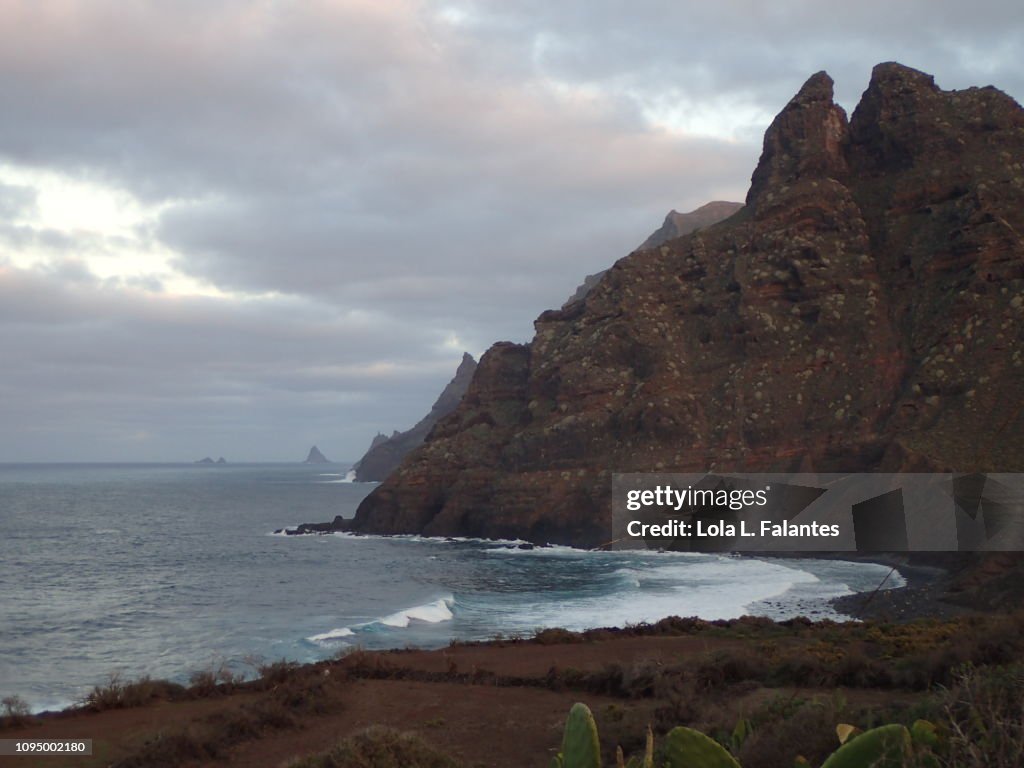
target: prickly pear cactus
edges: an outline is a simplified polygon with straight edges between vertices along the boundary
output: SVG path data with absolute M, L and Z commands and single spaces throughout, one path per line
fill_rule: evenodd
M 590 709 L 584 704 L 576 702 L 571 709 L 566 723 L 560 756 L 562 761 L 560 768 L 601 768 L 600 748 L 597 727 Z
M 665 756 L 668 768 L 740 768 L 738 762 L 717 742 L 700 732 L 692 729 L 680 726 L 675 728 L 667 735 L 665 745 Z
M 902 725 L 892 724 L 873 729 L 852 737 L 826 760 L 821 768 L 864 768 L 869 765 L 873 768 L 901 768 L 911 749 L 911 736 L 907 728 Z

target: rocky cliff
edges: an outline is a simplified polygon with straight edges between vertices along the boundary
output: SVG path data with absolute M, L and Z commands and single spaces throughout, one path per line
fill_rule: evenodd
M 713 201 L 687 213 L 682 213 L 672 210 L 667 214 L 663 224 L 640 245 L 638 250 L 654 248 L 676 238 L 710 226 L 728 218 L 743 208 L 743 203 L 724 201 Z
M 421 444 L 438 421 L 453 411 L 459 404 L 469 385 L 477 366 L 475 359 L 466 352 L 454 376 L 441 393 L 428 414 L 410 429 L 404 432 L 396 431 L 389 437 L 379 434 L 374 438 L 368 451 L 353 467 L 356 482 L 382 481 L 398 466 L 406 455 Z
M 723 224 L 628 256 L 615 264 L 584 299 L 540 315 L 531 344 L 497 343 L 483 356 L 463 401 L 360 507 L 350 527 L 358 531 L 474 535 L 593 545 L 608 539 L 612 471 L 691 471 L 1024 470 L 1024 118 L 1020 105 L 993 87 L 944 92 L 925 74 L 894 63 L 878 65 L 851 119 L 832 100 L 832 80 L 824 72 L 813 75 L 768 128 L 744 210 Z

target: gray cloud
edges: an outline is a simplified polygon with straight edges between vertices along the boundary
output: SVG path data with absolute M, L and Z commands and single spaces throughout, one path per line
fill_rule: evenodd
M 313 442 L 354 458 L 375 430 L 408 426 L 424 412 L 457 363 L 459 353 L 443 341 L 454 334 L 475 354 L 497 339 L 527 340 L 536 314 L 568 297 L 583 275 L 607 267 L 655 229 L 668 209 L 689 210 L 711 199 L 743 199 L 767 122 L 812 72 L 825 68 L 836 78 L 838 100 L 852 109 L 875 63 L 892 58 L 934 73 L 943 88 L 993 83 L 1019 98 L 1024 94 L 1024 26 L 1011 2 L 869 2 L 839 6 L 803 0 L 668 3 L 447 1 L 262 3 L 198 0 L 177 3 L 49 0 L 0 6 L 0 161 L 117 186 L 147 204 L 166 206 L 157 222 L 137 228 L 138 243 L 174 249 L 178 270 L 223 289 L 264 298 L 175 298 L 155 273 L 99 280 L 79 254 L 123 248 L 94 234 L 60 232 L 17 224 L 37 206 L 32 189 L 0 185 L 0 351 L 5 361 L 0 458 L 187 458 L 211 452 L 245 458 L 290 458 Z M 28 247 L 50 254 L 50 266 L 15 270 L 11 256 Z M 650 123 L 660 117 L 691 132 L 666 130 Z

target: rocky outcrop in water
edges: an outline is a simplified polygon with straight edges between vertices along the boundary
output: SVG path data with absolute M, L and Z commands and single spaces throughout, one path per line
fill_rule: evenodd
M 327 464 L 332 462 L 314 445 L 311 448 L 306 458 L 303 463 L 308 464 Z
M 744 210 L 723 224 L 630 255 L 616 263 L 585 298 L 539 316 L 531 344 L 497 343 L 484 355 L 463 400 L 363 503 L 348 527 L 363 532 L 490 536 L 595 546 L 609 537 L 611 473 L 636 471 L 1024 471 L 1024 110 L 995 87 L 942 91 L 927 74 L 893 63 L 878 65 L 851 119 L 832 100 L 832 80 L 824 72 L 813 75 L 768 128 Z
M 436 423 L 455 409 L 461 400 L 477 367 L 475 359 L 465 352 L 453 380 L 447 384 L 428 414 L 409 430 L 404 432 L 395 431 L 389 438 L 380 433 L 374 438 L 368 451 L 353 468 L 356 482 L 382 481 L 399 465 L 404 457 L 422 443 Z

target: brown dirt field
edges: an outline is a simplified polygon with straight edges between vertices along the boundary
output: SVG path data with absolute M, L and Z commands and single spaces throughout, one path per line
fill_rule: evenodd
M 611 739 L 635 737 L 655 718 L 655 709 L 666 702 L 657 697 L 619 698 L 570 689 L 549 689 L 544 682 L 551 668 L 599 673 L 609 665 L 660 667 L 698 661 L 724 649 L 751 645 L 748 639 L 705 633 L 677 636 L 617 636 L 558 644 L 518 641 L 458 646 L 432 651 L 409 650 L 355 655 L 339 662 L 326 662 L 301 668 L 300 680 L 324 683 L 320 695 L 332 703 L 326 711 L 300 714 L 297 727 L 263 729 L 227 749 L 221 758 L 190 764 L 242 768 L 283 768 L 294 758 L 325 752 L 344 737 L 376 724 L 412 732 L 473 768 L 519 768 L 545 765 L 559 744 L 562 725 L 572 702 L 583 700 L 593 709 L 603 735 Z M 107 767 L 130 755 L 155 736 L 200 728 L 219 714 L 247 711 L 274 698 L 274 688 L 262 691 L 247 689 L 207 699 L 192 699 L 96 713 L 70 712 L 36 718 L 30 725 L 0 731 L 0 738 L 93 738 L 93 757 L 0 758 L 0 765 L 87 768 Z M 729 694 L 729 712 L 745 712 L 775 696 L 834 696 L 835 690 L 751 687 Z M 892 691 L 843 690 L 846 699 L 868 706 L 916 697 Z M 788 646 L 793 638 L 775 638 Z M 357 674 L 349 669 L 362 664 Z

